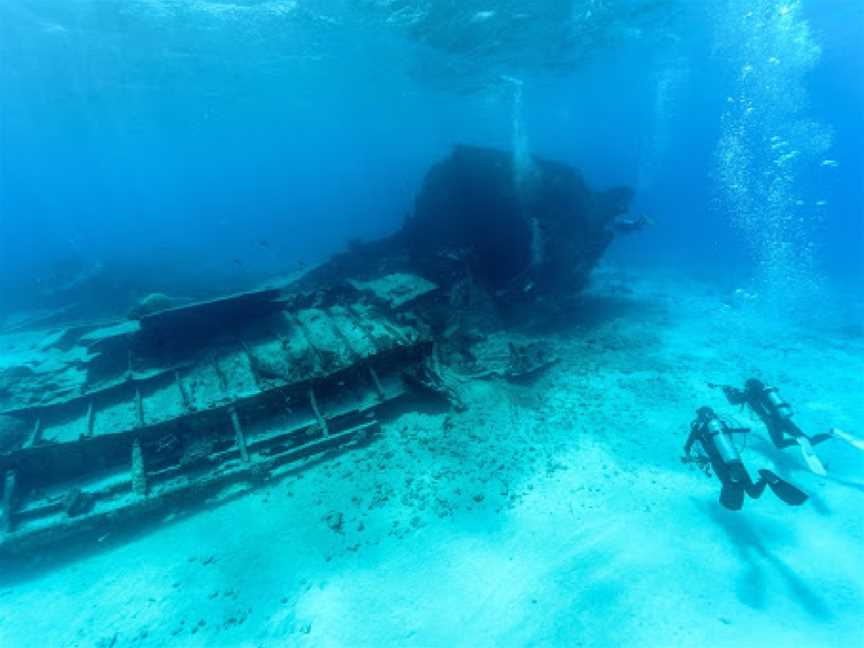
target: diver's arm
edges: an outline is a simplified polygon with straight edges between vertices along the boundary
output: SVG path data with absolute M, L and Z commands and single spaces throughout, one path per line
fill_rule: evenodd
M 691 427 L 691 431 L 685 444 L 684 449 L 684 456 L 681 460 L 686 460 L 690 458 L 693 444 L 699 439 L 700 426 L 694 423 Z
M 743 404 L 748 402 L 747 393 L 743 390 L 727 385 L 720 385 L 721 388 L 729 403 L 735 405 Z

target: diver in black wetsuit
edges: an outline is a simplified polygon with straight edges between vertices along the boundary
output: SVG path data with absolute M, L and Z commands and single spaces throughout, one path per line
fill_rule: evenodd
M 792 421 L 792 408 L 779 395 L 776 388 L 767 386 L 757 379 L 752 378 L 746 381 L 744 389 L 739 389 L 726 385 L 711 385 L 720 387 L 731 404 L 748 405 L 764 424 L 775 447 L 782 449 L 795 445 L 799 446 L 804 460 L 812 472 L 822 476 L 826 475 L 826 471 L 822 463 L 813 451 L 811 446 L 835 437 L 832 432 L 808 436 Z
M 792 506 L 800 505 L 808 498 L 807 494 L 780 478 L 770 470 L 762 469 L 758 471 L 760 476 L 759 481 L 753 482 L 742 461 L 738 451 L 732 440 L 732 435 L 749 433 L 748 429 L 731 428 L 708 407 L 702 407 L 697 412 L 697 417 L 691 424 L 691 431 L 684 448 L 683 462 L 709 463 L 722 484 L 719 502 L 725 507 L 731 510 L 741 510 L 745 493 L 754 499 L 759 498 L 767 485 L 782 500 Z M 698 440 L 707 454 L 707 458 L 699 459 L 691 456 L 692 447 Z
M 800 439 L 806 439 L 812 445 L 835 437 L 830 433 L 825 433 L 812 436 L 807 436 L 792 420 L 792 407 L 780 397 L 776 387 L 768 387 L 756 378 L 747 379 L 743 390 L 727 385 L 720 385 L 729 403 L 739 405 L 747 404 L 764 423 L 775 446 L 781 449 L 800 444 Z

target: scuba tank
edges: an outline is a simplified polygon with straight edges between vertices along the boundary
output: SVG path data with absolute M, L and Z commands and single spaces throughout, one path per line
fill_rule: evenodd
M 776 415 L 783 419 L 789 419 L 792 415 L 792 410 L 790 405 L 781 398 L 776 387 L 763 387 L 762 393 Z
M 732 441 L 731 435 L 724 424 L 714 411 L 709 408 L 705 407 L 700 409 L 698 413 L 701 425 L 704 426 L 705 436 L 710 438 L 710 441 L 724 463 L 739 462 L 741 461 L 739 452 Z
M 740 456 L 732 441 L 731 437 L 726 431 L 725 427 L 717 416 L 713 413 L 713 417 L 706 424 L 706 431 L 711 438 L 714 446 L 724 463 L 730 463 L 734 461 L 740 461 Z
M 749 394 L 751 399 L 758 399 L 769 413 L 781 419 L 790 419 L 793 413 L 790 405 L 781 398 L 776 387 L 767 386 L 763 383 L 755 378 L 751 378 L 745 385 L 745 392 Z M 755 404 L 751 401 L 751 408 Z

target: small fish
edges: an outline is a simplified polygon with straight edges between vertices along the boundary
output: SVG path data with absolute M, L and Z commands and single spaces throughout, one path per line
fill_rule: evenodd
M 758 293 L 748 291 L 742 288 L 734 289 L 733 296 L 736 298 L 741 299 L 747 301 L 753 301 L 757 300 L 759 296 Z
M 828 205 L 828 202 L 825 200 L 820 200 L 816 202 L 815 205 L 819 207 L 823 207 Z
M 495 11 L 487 10 L 483 11 L 478 11 L 471 19 L 471 23 L 476 23 L 483 22 L 495 16 Z
M 776 166 L 781 166 L 790 161 L 795 159 L 799 156 L 799 152 L 797 150 L 793 150 L 780 156 L 774 161 Z
M 839 165 L 838 161 L 831 159 L 826 159 L 821 162 L 820 166 L 834 168 L 839 167 Z
M 232 259 L 232 261 L 235 265 L 240 266 L 244 265 L 243 264 L 243 263 L 240 259 L 236 258 Z
M 270 249 L 270 243 L 266 240 L 263 239 L 258 241 L 258 245 L 261 247 Z

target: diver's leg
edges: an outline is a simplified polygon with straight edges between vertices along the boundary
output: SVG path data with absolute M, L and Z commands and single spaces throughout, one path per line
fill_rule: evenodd
M 722 484 L 718 502 L 728 510 L 738 511 L 743 507 L 744 490 L 740 483 L 733 480 L 730 471 L 729 466 L 717 458 L 711 462 L 714 472 Z
M 806 493 L 795 486 L 779 477 L 771 471 L 766 469 L 759 469 L 760 482 L 763 482 L 763 490 L 766 483 L 772 490 L 776 496 L 786 503 L 792 506 L 797 506 L 802 504 L 809 498 Z
M 762 494 L 767 484 L 765 478 L 761 476 L 758 481 L 754 483 L 746 469 L 740 461 L 729 465 L 731 475 L 733 480 L 741 484 L 742 489 L 753 499 L 758 499 Z
M 793 446 L 798 445 L 798 440 L 793 438 L 784 438 L 781 436 L 776 439 L 772 436 L 772 440 L 775 446 L 779 449 L 784 449 Z
M 768 416 L 761 417 L 772 442 L 777 448 L 782 449 L 790 446 L 796 443 L 794 439 L 788 438 L 784 431 L 782 424 L 772 417 Z
M 769 424 L 769 429 L 776 448 L 783 449 L 795 445 L 799 446 L 802 456 L 809 469 L 815 474 L 822 476 L 827 475 L 827 471 L 818 456 L 813 452 L 811 439 L 791 420 L 774 418 Z M 830 438 L 830 435 L 818 435 L 820 441 Z
M 816 445 L 824 441 L 831 439 L 836 438 L 834 434 L 828 433 L 822 433 L 809 437 L 810 445 Z
M 726 508 L 730 510 L 737 511 L 741 509 L 743 505 L 744 495 L 744 490 L 741 485 L 732 482 L 728 482 L 723 484 L 719 498 L 719 503 Z

